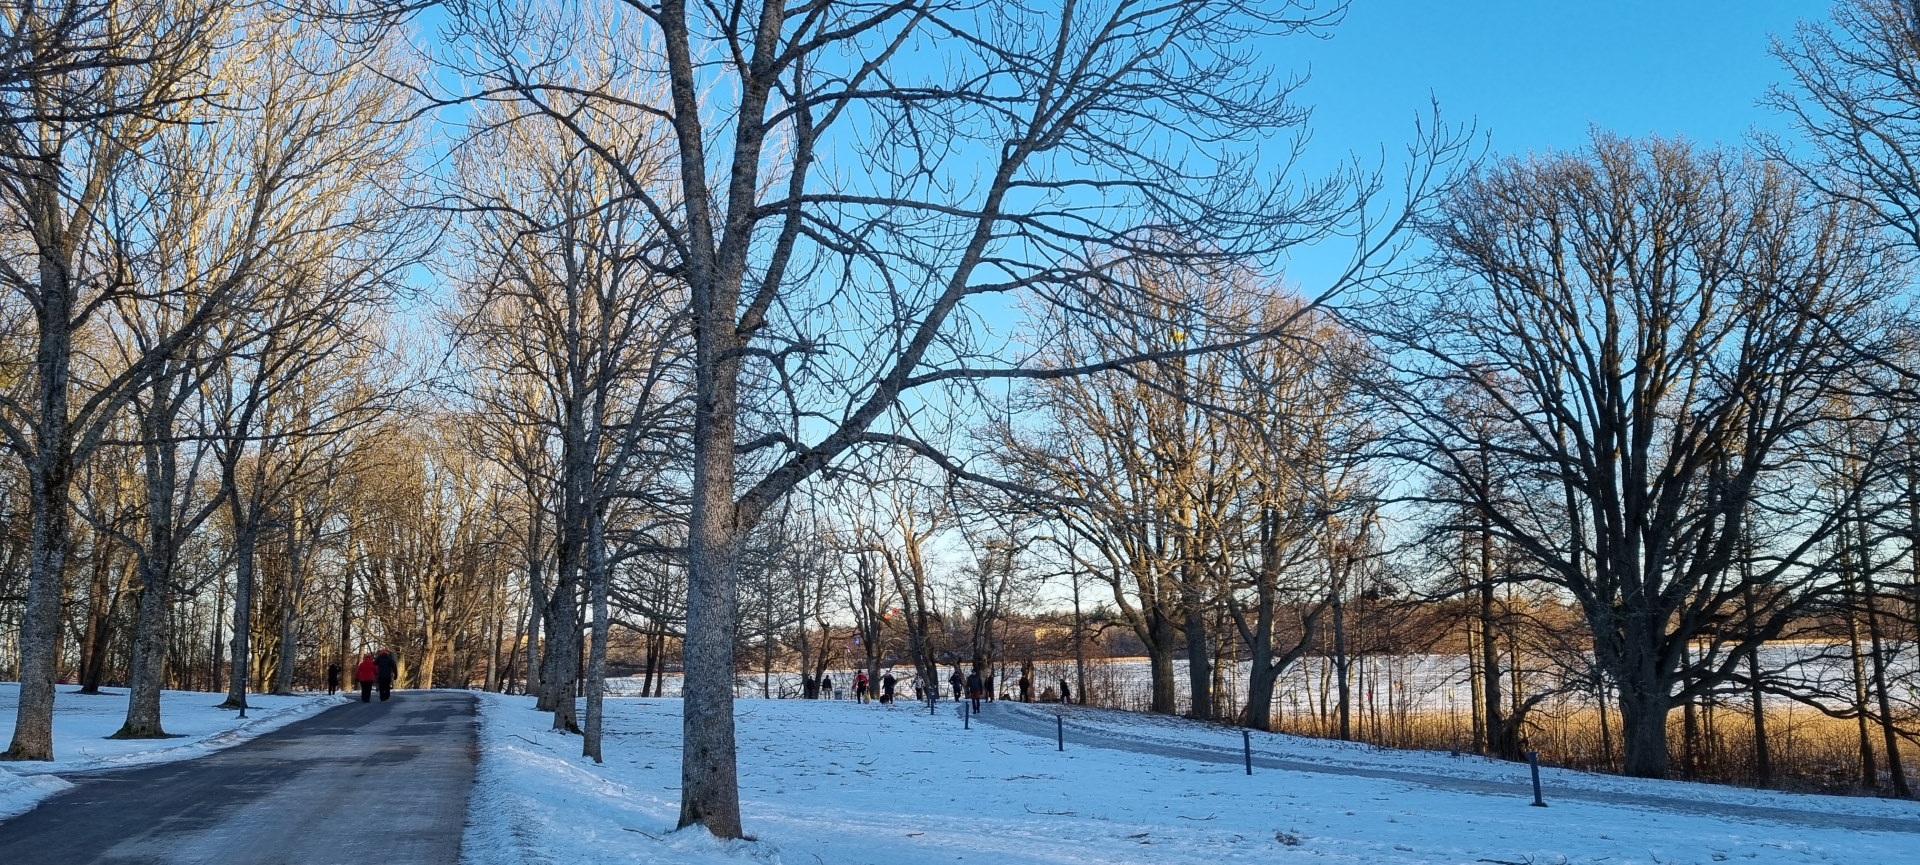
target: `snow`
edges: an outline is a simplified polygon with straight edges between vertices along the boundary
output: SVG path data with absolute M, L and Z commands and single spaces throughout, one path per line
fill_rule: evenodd
M 54 762 L 0 763 L 0 819 L 22 813 L 43 799 L 73 785 L 53 775 L 57 774 L 119 768 L 192 758 L 234 745 L 342 703 L 345 697 L 309 694 L 292 696 L 249 695 L 248 719 L 241 721 L 236 711 L 216 708 L 225 696 L 219 693 L 168 691 L 162 692 L 162 724 L 173 738 L 134 740 L 108 739 L 125 721 L 126 693 L 123 689 L 105 689 L 101 695 L 78 695 L 74 686 L 59 686 L 55 701 Z M 18 683 L 0 683 L 0 744 L 11 740 L 18 702 Z
M 1851 796 L 1809 795 L 1677 781 L 1662 781 L 1544 767 L 1541 778 L 1549 799 L 1555 790 L 1569 789 L 1759 807 L 1777 807 L 1828 814 L 1916 819 L 1915 831 L 1920 833 L 1920 807 L 1909 801 Z M 1254 754 L 1337 767 L 1435 774 L 1461 779 L 1529 783 L 1527 766 L 1468 754 L 1398 750 L 1373 745 L 1253 731 Z M 1237 754 L 1242 750 L 1241 729 L 1195 723 L 1183 719 L 1078 707 L 1065 707 L 1069 729 L 1089 731 L 1118 740 L 1181 744 Z M 1047 707 L 1049 718 L 1056 709 Z
M 1052 724 L 1051 707 L 996 704 L 967 731 L 947 701 L 930 717 L 924 705 L 744 699 L 737 702 L 742 808 L 750 842 L 719 842 L 701 830 L 677 832 L 680 720 L 678 699 L 609 699 L 605 765 L 579 757 L 580 738 L 555 732 L 527 698 L 481 694 L 480 765 L 464 849 L 471 865 L 578 862 L 712 863 L 750 861 L 795 865 L 966 863 L 1218 865 L 1225 862 L 1674 864 L 1728 861 L 1760 863 L 1920 863 L 1915 834 L 1817 825 L 1823 813 L 1913 818 L 1913 803 L 1764 793 L 1700 785 L 1548 772 L 1549 809 L 1531 808 L 1526 798 L 1453 790 L 1393 779 L 1260 769 L 1249 778 L 1240 767 L 1083 746 L 1070 739 L 1064 753 L 1051 740 L 979 722 L 999 714 Z M 1524 766 L 1257 733 L 1258 753 L 1325 765 L 1524 782 Z M 1203 746 L 1238 754 L 1238 730 L 1075 708 L 1066 721 L 1070 736 L 1123 735 L 1139 742 Z M 1761 804 L 1810 812 L 1808 821 L 1780 823 L 1633 806 L 1635 791 L 1705 803 Z M 1555 787 L 1619 792 L 1622 804 L 1553 799 Z

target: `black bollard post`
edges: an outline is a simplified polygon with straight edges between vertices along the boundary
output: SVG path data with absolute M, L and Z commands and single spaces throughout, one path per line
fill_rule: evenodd
M 970 730 L 970 717 L 971 713 L 970 704 L 962 702 L 963 716 L 963 724 L 964 728 Z
M 1057 733 L 1057 751 L 1064 751 L 1064 727 L 1063 716 L 1056 715 Z
M 1548 807 L 1542 797 L 1541 783 L 1537 751 L 1530 750 L 1526 754 L 1530 766 L 1534 799 L 1531 805 L 1535 807 Z
M 1243 747 L 1245 759 L 1246 774 L 1250 776 L 1253 774 L 1253 767 L 1251 755 L 1250 732 L 1243 729 Z

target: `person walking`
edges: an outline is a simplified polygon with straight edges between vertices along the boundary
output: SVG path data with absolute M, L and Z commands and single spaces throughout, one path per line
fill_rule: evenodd
M 989 672 L 985 677 L 983 681 L 983 688 L 985 697 L 988 702 L 993 702 L 995 699 L 995 693 L 994 676 Z
M 855 682 L 856 700 L 859 704 L 868 702 L 868 680 L 867 676 L 864 672 L 856 673 Z
M 890 670 L 883 675 L 881 681 L 882 689 L 881 702 L 884 706 L 893 704 L 895 691 L 897 680 Z
M 1028 676 L 1024 672 L 1018 680 L 1019 698 L 1022 703 L 1031 703 L 1033 700 L 1033 680 Z
M 329 663 L 326 672 L 327 692 L 329 696 L 333 695 L 339 690 L 342 671 L 340 664 L 336 661 Z
M 356 681 L 361 693 L 361 699 L 363 703 L 370 702 L 372 692 L 377 676 L 378 667 L 373 655 L 369 653 L 364 655 L 356 670 Z
M 833 688 L 833 681 L 830 675 L 823 675 L 821 679 L 821 689 L 824 699 L 835 699 Z
M 980 710 L 981 697 L 984 686 L 982 678 L 977 669 L 968 675 L 965 681 L 968 697 L 971 702 L 972 711 L 977 714 Z
M 952 675 L 949 680 L 953 695 L 953 699 L 957 701 L 962 699 L 965 680 L 958 666 L 956 666 Z
M 388 650 L 382 649 L 375 658 L 377 673 L 377 681 L 381 702 L 389 701 L 394 681 L 397 675 L 397 660 Z
M 1063 678 L 1060 683 L 1060 702 L 1064 704 L 1072 703 L 1071 692 L 1067 680 Z
M 925 701 L 925 697 L 922 678 L 917 674 L 911 680 L 914 691 L 915 699 L 916 703 Z

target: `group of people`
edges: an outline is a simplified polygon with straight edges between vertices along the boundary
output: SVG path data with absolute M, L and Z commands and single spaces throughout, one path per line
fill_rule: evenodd
M 889 669 L 878 680 L 880 690 L 878 701 L 885 706 L 895 703 L 895 693 L 898 681 Z M 870 686 L 872 682 L 865 672 L 857 672 L 854 681 L 855 698 L 857 702 L 866 703 L 873 699 Z M 822 683 L 827 693 L 832 694 L 831 677 L 825 677 Z M 916 676 L 916 694 L 918 691 L 918 681 Z
M 983 675 L 979 669 L 964 675 L 957 665 L 949 680 L 954 700 L 967 699 L 971 701 L 973 711 L 978 712 L 982 701 L 993 702 L 995 698 L 994 677 L 990 671 Z M 889 669 L 879 679 L 880 691 L 878 700 L 882 705 L 895 703 L 895 693 L 898 681 Z M 871 681 L 865 672 L 856 672 L 854 678 L 854 697 L 857 702 L 866 703 L 873 699 L 870 686 Z M 1067 680 L 1061 679 L 1057 694 L 1049 687 L 1041 698 L 1042 702 L 1071 703 L 1071 690 Z M 924 702 L 933 689 L 916 674 L 911 680 L 915 702 Z M 1035 681 L 1023 674 L 1018 683 L 1021 702 L 1033 702 Z M 832 676 L 823 676 L 820 682 L 821 693 L 834 697 Z
M 362 702 L 370 702 L 373 692 L 377 688 L 381 702 L 389 701 L 394 681 L 397 677 L 397 659 L 389 650 L 382 649 L 375 653 L 365 653 L 355 670 L 355 680 L 360 690 Z M 341 666 L 338 662 L 329 664 L 327 671 L 327 686 L 329 695 L 334 694 L 340 687 Z
M 991 702 L 995 701 L 994 677 L 990 671 L 983 675 L 979 668 L 964 676 L 957 665 L 949 681 L 955 701 L 964 697 L 971 701 L 973 712 L 979 712 L 982 701 Z M 1033 702 L 1034 681 L 1023 674 L 1019 681 L 1020 702 Z M 1063 703 L 1071 702 L 1071 691 L 1067 680 L 1061 679 L 1056 701 Z M 1048 695 L 1042 697 L 1042 702 L 1053 702 L 1052 690 L 1048 688 Z

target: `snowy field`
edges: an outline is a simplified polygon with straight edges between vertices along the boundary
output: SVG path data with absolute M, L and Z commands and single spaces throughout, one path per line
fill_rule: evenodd
M 1548 774 L 1549 809 L 1531 808 L 1525 798 L 1446 789 L 1401 780 L 1260 769 L 1251 778 L 1239 767 L 1069 744 L 1062 754 L 1052 741 L 977 722 L 967 731 L 946 702 L 934 716 L 911 704 L 885 707 L 847 702 L 742 700 L 738 705 L 742 792 L 749 842 L 723 844 L 700 832 L 672 833 L 679 803 L 679 700 L 608 700 L 607 764 L 580 759 L 578 737 L 552 733 L 527 698 L 482 694 L 481 761 L 465 848 L 469 863 L 647 862 L 668 865 L 752 861 L 790 865 L 903 865 L 975 861 L 1024 865 L 1098 863 L 1192 865 L 1243 862 L 1685 865 L 1698 862 L 1920 864 L 1920 834 L 1821 825 L 1822 814 L 1915 818 L 1914 803 L 1782 794 L 1554 772 Z M 1405 771 L 1462 779 L 1525 780 L 1523 766 L 1256 733 L 1256 753 L 1335 767 Z M 1239 749 L 1238 731 L 1075 708 L 1067 723 L 1071 735 L 1111 734 L 1137 741 Z M 1555 787 L 1606 791 L 1626 804 L 1644 796 L 1793 808 L 1809 814 L 1792 824 L 1579 801 L 1553 801 Z M 1053 708 L 1000 704 L 992 713 L 1048 713 Z
M 289 696 L 249 695 L 248 719 L 240 721 L 236 711 L 215 708 L 225 697 L 218 693 L 165 691 L 162 696 L 162 724 L 174 738 L 155 740 L 119 740 L 106 738 L 122 727 L 127 707 L 125 689 L 104 689 L 102 695 L 77 695 L 77 686 L 58 686 L 55 704 L 54 762 L 0 763 L 0 819 L 26 811 L 43 798 L 71 786 L 51 774 L 131 766 L 191 758 L 228 747 L 341 703 L 344 698 L 321 695 Z M 18 702 L 18 683 L 0 683 L 0 751 L 12 738 Z

